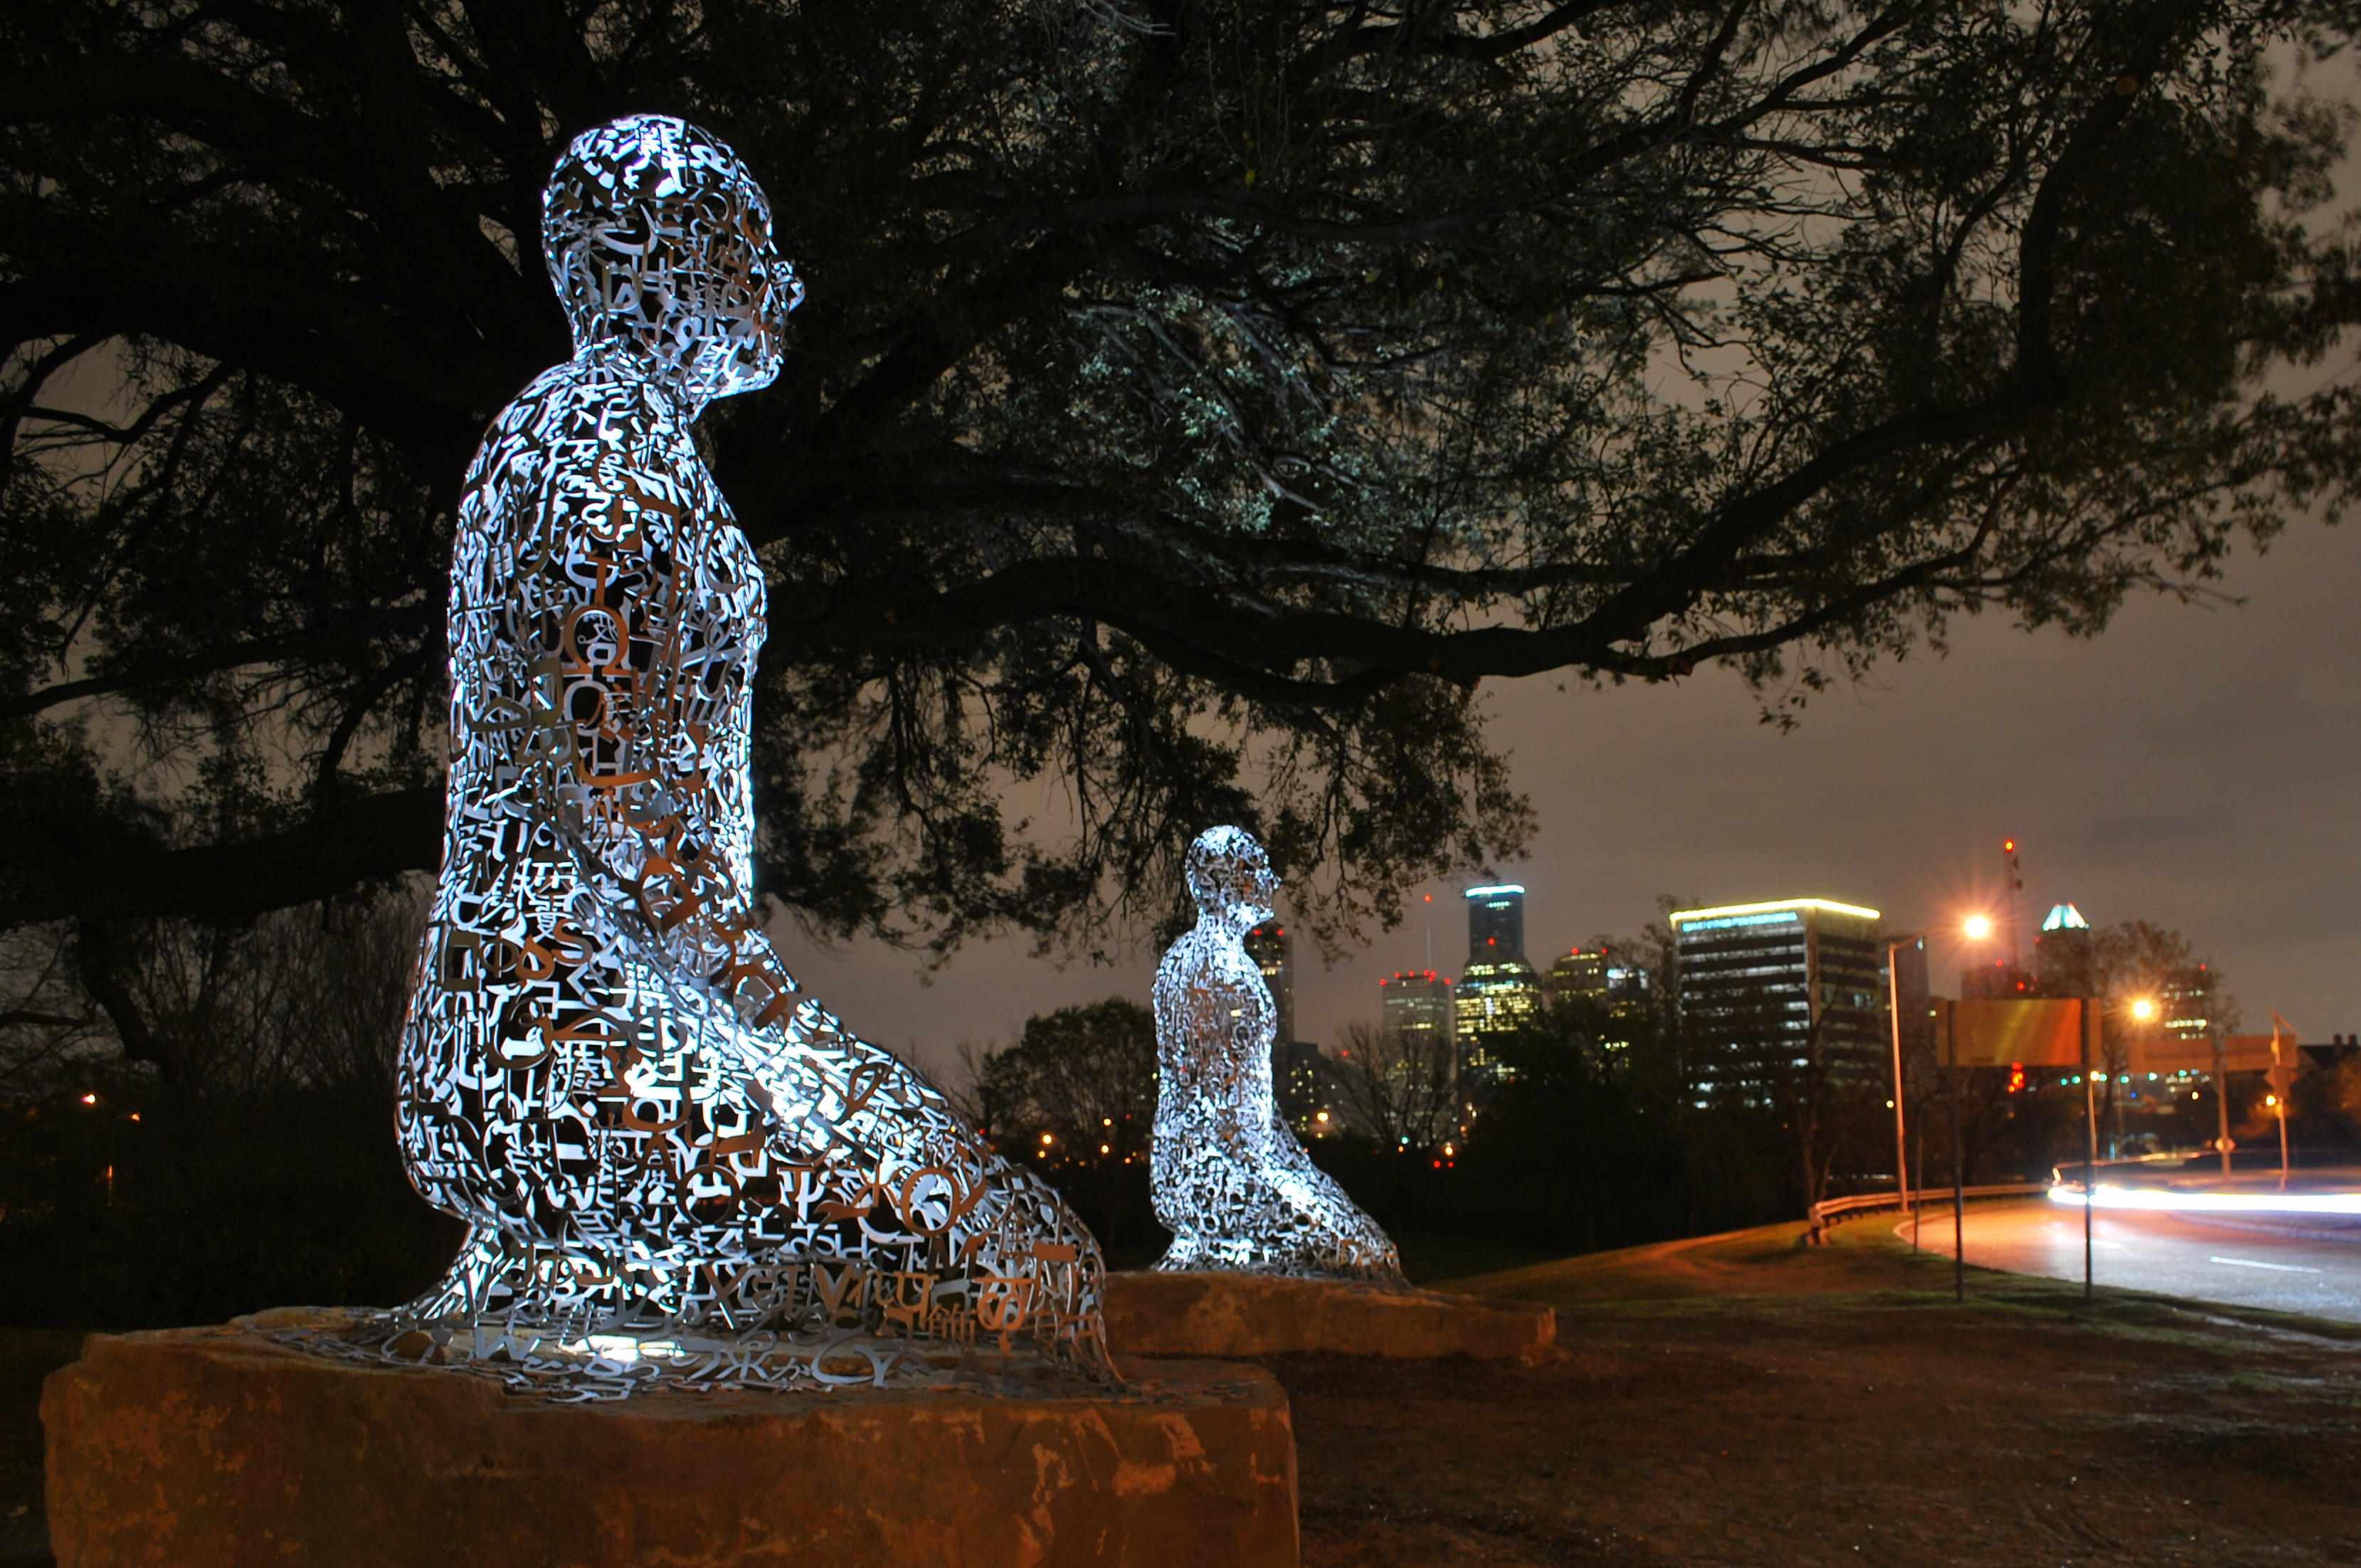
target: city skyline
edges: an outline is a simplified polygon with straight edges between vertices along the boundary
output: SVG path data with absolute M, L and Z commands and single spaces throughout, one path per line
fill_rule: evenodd
M 1301 1037 L 1327 1044 L 1345 1021 L 1377 1017 L 1378 979 L 1403 969 L 1456 971 L 1465 937 L 1464 888 L 1495 879 L 1526 886 L 1528 945 L 1537 968 L 1601 933 L 1636 934 L 1664 893 L 1702 905 L 1811 895 L 1881 908 L 1889 933 L 1947 926 L 1999 900 L 2001 839 L 2018 838 L 2025 882 L 2017 918 L 2028 937 L 2052 905 L 2073 903 L 2094 927 L 2138 917 L 2184 932 L 2253 1018 L 2274 1007 L 2314 1040 L 2361 1027 L 2361 921 L 2345 914 L 2361 869 L 2361 699 L 2345 673 L 2361 661 L 2361 557 L 2348 533 L 2297 522 L 2267 555 L 2233 557 L 2223 587 L 2244 605 L 2192 606 L 2135 598 L 2100 638 L 2081 641 L 1985 618 L 1955 627 L 1950 657 L 1881 665 L 1868 684 L 1823 694 L 1787 734 L 1763 726 L 1736 677 L 1710 670 L 1675 686 L 1558 690 L 1542 678 L 1488 686 L 1494 729 L 1539 817 L 1532 853 L 1474 875 L 1410 889 L 1403 923 L 1329 967 L 1308 940 L 1296 945 L 1295 1000 Z M 925 983 L 916 956 L 866 943 L 818 952 L 781 923 L 790 969 L 852 1027 L 939 1069 L 958 1039 L 1004 1039 L 1029 1014 L 1114 994 L 1143 995 L 1157 955 L 1142 948 L 1114 967 L 1053 966 L 1013 941 L 972 945 Z M 1928 967 L 1947 991 L 1968 949 L 1939 937 Z

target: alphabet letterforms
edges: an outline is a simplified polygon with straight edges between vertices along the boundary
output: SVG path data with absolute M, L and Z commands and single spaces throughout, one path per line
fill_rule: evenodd
M 467 1223 L 467 1242 L 439 1284 L 377 1325 L 379 1354 L 470 1365 L 576 1398 L 610 1395 L 657 1379 L 796 1387 L 924 1376 L 979 1337 L 1031 1329 L 1058 1371 L 1108 1376 L 1099 1307 L 1105 1267 L 1097 1245 L 1053 1190 L 1001 1158 L 917 1075 L 801 995 L 763 937 L 752 888 L 749 757 L 752 684 L 766 610 L 763 571 L 690 437 L 707 402 L 771 382 L 801 284 L 774 249 L 766 196 L 730 148 L 678 118 L 637 115 L 584 134 L 565 151 L 544 194 L 544 259 L 573 328 L 574 357 L 540 376 L 497 418 L 467 478 L 448 612 L 453 687 L 445 861 L 400 1057 L 400 1137 L 412 1180 L 433 1204 Z
M 1396 1247 L 1307 1155 L 1279 1115 L 1273 1090 L 1271 1061 L 1277 1011 L 1259 967 L 1245 949 L 1244 938 L 1254 926 L 1271 917 L 1279 883 L 1258 841 L 1237 827 L 1216 827 L 1200 835 L 1187 853 L 1186 880 L 1199 911 L 1198 924 L 1167 951 L 1152 991 L 1159 1058 L 1159 1090 L 1150 1153 L 1155 1214 L 1176 1238 L 1157 1266 L 1167 1270 L 1226 1270 L 1353 1280 L 1389 1287 L 1404 1287 Z

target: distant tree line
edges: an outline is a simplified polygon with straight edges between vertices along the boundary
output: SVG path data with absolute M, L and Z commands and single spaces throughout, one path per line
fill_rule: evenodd
M 392 1051 L 412 976 L 422 905 L 416 888 L 272 915 L 243 927 L 164 921 L 108 964 L 123 990 L 104 1011 L 82 998 L 71 941 L 14 944 L 0 1004 L 0 1321 L 112 1328 L 218 1320 L 270 1304 L 401 1301 L 435 1276 L 458 1236 L 409 1189 L 392 1140 Z M 1716 1093 L 1700 1089 L 1705 1053 L 1733 1049 L 1731 1014 L 1704 1036 L 1671 1005 L 1668 943 L 1661 925 L 1616 948 L 1658 978 L 1644 998 L 1561 995 L 1525 1031 L 1491 1041 L 1499 1075 L 1481 1087 L 1459 1080 L 1449 1053 L 1352 1025 L 1326 1054 L 1327 1135 L 1305 1138 L 1309 1152 L 1388 1227 L 1574 1253 L 1791 1219 L 1817 1196 L 1892 1179 L 1891 1074 L 1846 1070 L 1790 1048 L 1754 1051 Z M 1165 1244 L 1148 1193 L 1157 1059 L 1152 1014 L 1118 997 L 1035 1015 L 1005 1045 L 966 1047 L 942 1086 L 1009 1158 L 1043 1175 L 1070 1198 L 1120 1267 L 1149 1263 Z M 1990 1069 L 1959 1075 L 1960 1139 L 1968 1181 L 2038 1178 L 2082 1150 L 2082 1093 L 2054 1071 L 2018 1084 Z M 2100 930 L 2053 983 L 2123 1001 L 2195 970 L 2180 936 L 2134 921 Z M 1950 1112 L 1930 1032 L 1905 1031 L 1905 1092 L 1917 1181 L 1949 1182 Z M 2290 1130 L 2300 1148 L 2353 1142 L 2361 1127 L 2361 1058 L 2299 1081 Z M 2187 1146 L 2213 1135 L 2211 1102 L 2180 1102 L 2133 1124 Z M 2258 1087 L 2236 1079 L 2234 1131 L 2243 1144 L 2277 1137 Z M 2212 968 L 2202 1004 L 2235 1022 L 2235 1007 Z
M 140 927 L 137 943 L 109 956 L 113 999 L 104 1012 L 82 1000 L 71 970 L 73 944 L 0 946 L 11 961 L 0 998 L 0 1322 L 114 1328 L 218 1321 L 271 1304 L 401 1301 L 435 1278 L 459 1240 L 456 1223 L 429 1209 L 410 1187 L 400 1163 L 393 1125 L 395 1043 L 414 976 L 423 910 L 420 890 L 400 884 L 385 892 L 272 915 L 243 927 L 167 920 Z

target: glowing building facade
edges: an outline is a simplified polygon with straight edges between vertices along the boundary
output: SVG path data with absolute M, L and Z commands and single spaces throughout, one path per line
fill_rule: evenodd
M 1629 1026 L 1653 1004 L 1655 986 L 1649 970 L 1635 964 L 1617 961 L 1617 956 L 1603 947 L 1587 949 L 1578 947 L 1555 959 L 1540 981 L 1544 999 L 1551 1003 L 1582 996 L 1605 1002 L 1610 1019 Z M 1628 1048 L 1631 1042 L 1630 1029 L 1607 1034 L 1598 1043 L 1609 1051 Z
M 1523 953 L 1525 888 L 1517 884 L 1498 884 L 1467 889 L 1465 894 L 1468 915 L 1470 952 L 1455 997 L 1462 1081 L 1479 1086 L 1492 1080 L 1500 1069 L 1492 1045 L 1494 1037 L 1527 1027 L 1535 1020 L 1543 1001 L 1539 979 Z
M 1380 981 L 1380 1028 L 1396 1059 L 1428 1060 L 1440 1048 L 1455 1063 L 1456 1020 L 1452 981 L 1433 970 L 1402 970 Z
M 1806 1065 L 1814 1049 L 1839 1072 L 1867 1074 L 1879 1070 L 1887 1052 L 1883 951 L 1878 943 L 1879 911 L 1817 899 L 1804 899 L 1675 912 L 1670 917 L 1675 929 L 1678 1010 L 1692 1058 L 1687 1066 L 1691 1081 L 1705 1097 L 1764 1098 L 1769 1080 Z

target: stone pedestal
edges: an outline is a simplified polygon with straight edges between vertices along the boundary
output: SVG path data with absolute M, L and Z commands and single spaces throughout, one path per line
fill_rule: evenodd
M 1296 1466 L 1287 1399 L 1268 1373 L 1253 1366 L 1123 1361 L 1130 1390 L 1017 1398 L 924 1388 L 807 1393 L 653 1391 L 621 1401 L 572 1404 L 510 1395 L 496 1380 L 445 1369 L 371 1366 L 319 1358 L 231 1329 L 92 1336 L 80 1361 L 50 1376 L 44 1391 L 49 1527 L 60 1568 L 260 1564 L 379 1568 L 533 1564 L 552 1568 L 893 1565 L 1247 1564 L 1290 1568 L 1297 1563 Z
M 1421 1291 L 1389 1291 L 1341 1282 L 1221 1272 L 1157 1272 L 1117 1273 L 1109 1277 L 1104 1304 L 1108 1343 L 1119 1354 L 1160 1356 L 1250 1356 L 1312 1352 L 1419 1359 L 1455 1354 L 1532 1363 L 1546 1354 L 1554 1338 L 1554 1313 L 1548 1306 Z

